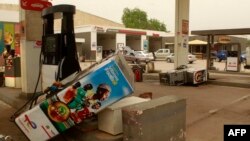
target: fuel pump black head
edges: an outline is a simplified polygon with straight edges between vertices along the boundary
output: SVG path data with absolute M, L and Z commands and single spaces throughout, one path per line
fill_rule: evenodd
M 78 60 L 76 46 L 75 38 L 74 29 L 73 15 L 75 14 L 75 6 L 69 5 L 57 5 L 45 9 L 42 11 L 43 25 L 42 51 L 43 59 L 43 64 L 58 65 L 58 73 L 56 79 L 57 80 L 62 80 L 68 76 L 72 74 L 81 70 L 80 67 Z M 61 33 L 54 33 L 54 19 L 56 19 L 58 15 L 60 16 L 61 20 Z

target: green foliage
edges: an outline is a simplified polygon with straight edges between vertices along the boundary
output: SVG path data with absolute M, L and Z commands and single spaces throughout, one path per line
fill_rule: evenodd
M 166 26 L 164 23 L 158 22 L 160 21 L 156 19 L 152 19 L 148 20 L 146 12 L 141 10 L 137 8 L 132 9 L 132 10 L 128 8 L 125 8 L 123 11 L 122 21 L 125 26 L 125 27 L 130 28 L 146 29 L 153 30 L 162 31 L 166 31 Z
M 147 29 L 161 31 L 166 31 L 166 25 L 163 23 L 159 22 L 159 20 L 155 19 L 150 19 L 149 21 L 148 19 L 148 24 Z
M 139 10 L 141 9 L 136 8 L 131 10 L 127 8 L 125 8 L 123 12 L 122 21 L 125 26 L 131 28 L 135 28 L 146 29 L 147 27 L 147 16 L 146 12 Z

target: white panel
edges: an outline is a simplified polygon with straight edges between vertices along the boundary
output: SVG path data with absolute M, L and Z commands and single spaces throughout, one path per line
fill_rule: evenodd
M 33 93 L 34 91 L 38 76 L 39 72 L 39 57 L 41 49 L 39 48 L 35 48 L 34 45 L 35 44 L 34 41 L 29 41 L 21 40 L 21 48 L 20 46 L 21 52 L 21 75 L 22 85 L 22 92 L 27 93 Z M 41 83 L 39 83 L 37 91 L 40 91 L 41 89 Z
M 92 31 L 93 27 L 93 26 L 86 25 L 88 26 L 83 26 L 75 27 L 75 33 L 83 33 Z
M 34 141 L 43 141 L 48 140 L 53 137 L 60 133 L 58 133 L 58 132 L 47 117 L 44 113 L 40 108 L 41 107 L 37 106 L 32 109 L 21 115 L 17 118 L 15 120 L 16 123 L 27 137 L 31 140 Z
M 227 71 L 238 71 L 238 62 L 239 62 L 237 57 L 227 57 L 226 68 Z
M 58 66 L 56 65 L 42 65 L 42 76 L 41 74 L 42 80 L 42 90 L 43 90 L 52 85 L 55 81 L 56 75 L 58 70 Z
M 76 38 L 75 41 L 76 39 L 76 43 L 85 43 L 85 38 Z
M 5 77 L 5 86 L 8 87 L 15 87 L 15 78 L 13 77 Z
M 247 47 L 246 50 L 246 65 L 250 65 L 250 47 Z
M 7 22 L 13 22 L 18 23 L 19 21 L 19 11 L 14 11 L 0 10 L 1 16 L 0 17 L 0 21 Z
M 94 51 L 96 50 L 97 44 L 97 32 L 96 31 L 92 31 L 91 34 L 91 50 Z
M 126 34 L 117 33 L 116 36 L 116 49 L 117 47 L 126 46 Z

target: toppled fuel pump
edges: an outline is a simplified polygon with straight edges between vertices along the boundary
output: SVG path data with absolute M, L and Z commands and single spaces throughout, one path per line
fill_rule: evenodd
M 207 81 L 207 70 L 203 68 L 188 68 L 187 66 L 183 65 L 176 69 L 170 70 L 166 72 L 162 73 L 159 73 L 160 83 L 169 85 L 173 86 L 178 85 L 188 84 L 197 85 Z
M 78 61 L 75 55 L 75 38 L 73 33 L 73 29 L 69 30 L 69 26 L 73 28 L 73 22 L 72 11 L 74 11 L 74 6 L 64 5 L 49 7 L 43 11 L 43 15 L 45 18 L 47 23 L 44 24 L 45 33 L 43 37 L 43 64 L 55 65 L 57 64 L 60 71 L 56 80 L 60 80 L 60 83 L 54 83 L 43 92 L 50 93 L 49 97 L 35 105 L 32 109 L 24 112 L 14 119 L 17 125 L 30 140 L 35 141 L 41 141 L 48 140 L 63 132 L 73 126 L 91 117 L 113 103 L 133 93 L 134 89 L 133 84 L 133 74 L 131 70 L 128 66 L 123 56 L 116 54 L 100 61 L 90 67 L 87 70 L 79 71 L 78 65 Z M 55 34 L 51 31 L 52 27 L 51 23 L 53 19 L 54 13 L 63 11 L 63 19 L 66 23 L 62 26 L 65 32 L 59 34 Z M 75 72 L 79 72 L 69 81 L 64 80 L 72 76 Z
M 15 119 L 15 122 L 28 138 L 33 141 L 47 140 L 52 138 L 60 133 L 92 116 L 113 103 L 133 93 L 133 80 L 131 79 L 132 73 L 125 61 L 120 55 L 117 55 L 97 65 L 85 73 L 80 76 L 73 84 L 67 87 L 55 94 L 51 97 L 40 103 L 34 107 L 30 110 L 23 113 Z

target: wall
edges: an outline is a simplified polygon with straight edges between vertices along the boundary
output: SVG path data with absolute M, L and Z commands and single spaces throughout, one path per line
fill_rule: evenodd
M 140 36 L 126 36 L 126 45 L 130 47 L 131 49 L 136 50 L 141 50 L 141 40 Z
M 90 38 L 91 34 L 90 32 L 88 33 L 83 33 L 82 36 L 85 40 L 85 43 L 82 44 L 82 48 L 81 52 L 82 50 L 82 55 L 84 56 L 86 60 L 94 60 L 95 58 L 95 51 L 91 51 L 91 47 L 90 49 L 91 45 L 91 41 Z
M 19 5 L 11 4 L 0 4 L 0 9 L 3 10 L 14 11 L 18 11 L 19 9 Z
M 161 48 L 163 48 L 162 43 L 162 38 L 150 37 L 149 38 L 149 51 L 152 52 L 153 52 Z
M 35 46 L 36 41 L 41 41 L 42 39 L 42 30 L 43 26 L 42 25 L 41 12 L 39 11 L 21 10 L 20 15 L 20 22 L 22 23 L 22 27 L 20 40 L 21 56 L 21 66 L 22 86 L 22 92 L 28 97 L 32 95 L 34 91 L 37 78 L 39 74 L 39 57 L 41 50 L 41 48 Z M 40 89 L 41 85 L 41 84 L 37 85 Z
M 108 50 L 112 49 L 115 50 L 116 48 L 116 43 L 115 34 L 98 34 L 97 37 L 97 46 L 102 46 L 103 48 L 103 50 Z
M 117 23 L 113 21 L 107 19 L 88 13 L 78 10 L 76 10 L 76 14 L 74 16 L 74 26 L 91 25 L 108 26 L 120 27 L 124 27 L 124 25 L 120 23 Z M 55 21 L 55 26 L 58 27 L 57 30 L 60 26 L 60 22 L 59 21 Z
M 34 41 L 21 40 L 21 74 L 22 80 L 21 78 L 22 87 L 22 91 L 24 95 L 24 96 L 29 97 L 33 94 L 37 80 L 39 72 L 39 56 L 41 49 L 39 48 L 34 48 Z M 39 83 L 37 91 L 41 91 L 41 83 Z

